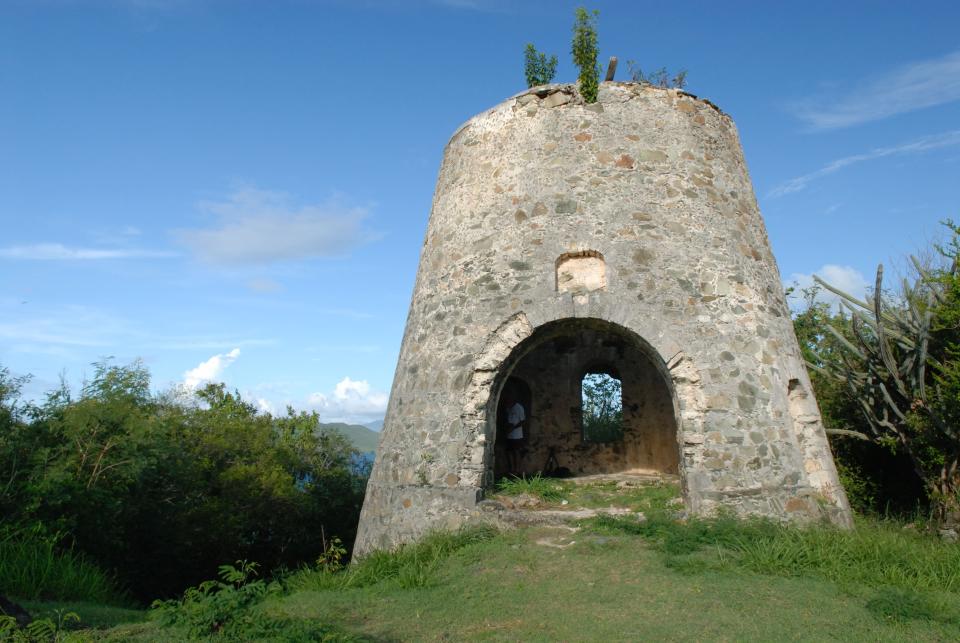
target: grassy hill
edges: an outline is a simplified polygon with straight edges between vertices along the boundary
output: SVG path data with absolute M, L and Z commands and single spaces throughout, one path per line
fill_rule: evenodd
M 361 453 L 372 452 L 376 450 L 380 434 L 365 426 L 359 425 L 340 423 L 323 423 L 319 426 L 324 429 L 334 429 L 340 432 L 346 436 Z
M 746 640 L 941 641 L 960 640 L 960 547 L 897 525 L 863 520 L 852 533 L 821 527 L 802 529 L 762 521 L 676 520 L 678 488 L 673 483 L 634 489 L 610 481 L 578 486 L 570 482 L 546 481 L 509 486 L 496 502 L 503 512 L 527 511 L 551 516 L 574 509 L 610 512 L 614 503 L 620 513 L 563 522 L 533 523 L 514 529 L 476 528 L 455 534 L 432 534 L 420 544 L 392 553 L 376 553 L 345 569 L 314 568 L 293 572 L 272 590 L 251 592 L 249 602 L 234 588 L 236 596 L 206 597 L 176 608 L 164 618 L 143 621 L 143 613 L 118 610 L 113 616 L 92 606 L 70 605 L 88 623 L 105 629 L 83 631 L 86 640 L 189 641 L 193 632 L 214 630 L 233 640 L 430 641 L 471 640 L 591 641 L 664 640 Z M 28 604 L 37 615 L 53 615 L 51 604 Z

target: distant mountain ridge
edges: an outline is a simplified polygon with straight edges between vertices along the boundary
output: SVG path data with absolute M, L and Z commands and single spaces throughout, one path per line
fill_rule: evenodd
M 379 433 L 365 426 L 353 424 L 339 423 L 321 423 L 319 428 L 336 430 L 348 438 L 357 450 L 363 453 L 372 452 L 376 451 L 379 439 Z

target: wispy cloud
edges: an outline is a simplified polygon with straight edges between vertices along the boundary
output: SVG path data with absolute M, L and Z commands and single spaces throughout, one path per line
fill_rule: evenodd
M 811 99 L 794 106 L 793 110 L 798 117 L 817 130 L 841 128 L 886 118 L 891 116 L 960 100 L 960 50 L 941 57 L 904 65 L 853 87 L 849 92 L 832 100 Z
M 831 264 L 827 264 L 812 273 L 793 273 L 785 281 L 785 286 L 797 286 L 791 298 L 791 304 L 797 307 L 801 303 L 803 296 L 802 290 L 814 286 L 813 276 L 815 274 L 831 285 L 859 299 L 865 299 L 869 283 L 860 271 L 850 266 Z M 826 303 L 835 308 L 839 306 L 840 297 L 820 287 L 816 297 L 816 301 Z
M 778 185 L 769 192 L 768 197 L 776 198 L 805 189 L 810 183 L 850 166 L 864 162 L 886 157 L 921 153 L 936 149 L 960 145 L 960 130 L 952 130 L 892 147 L 877 148 L 868 152 L 849 156 L 835 160 L 815 171 L 808 174 L 793 178 Z
M 295 205 L 289 194 L 248 188 L 234 192 L 226 201 L 206 201 L 199 204 L 200 210 L 216 216 L 219 226 L 206 229 L 179 230 L 176 234 L 180 241 L 193 250 L 197 257 L 207 262 L 219 264 L 262 264 L 280 261 L 323 257 L 342 256 L 361 244 L 374 239 L 376 235 L 363 224 L 368 214 L 367 208 L 347 207 L 336 201 L 310 205 Z
M 0 257 L 8 259 L 48 261 L 97 260 L 147 258 L 165 258 L 175 256 L 175 253 L 135 248 L 91 248 L 69 247 L 59 243 L 41 243 L 29 245 L 11 246 L 0 249 Z
M 6 320 L 0 323 L 0 339 L 32 345 L 45 346 L 92 348 L 101 348 L 110 346 L 112 337 L 129 335 L 129 328 L 124 320 L 89 307 L 67 305 L 54 310 L 40 311 L 35 314 L 16 313 L 19 311 L 7 309 L 4 316 Z
M 79 305 L 65 305 L 45 306 L 16 299 L 0 299 L 0 343 L 12 347 L 21 352 L 72 355 L 78 357 L 85 355 L 150 350 L 174 351 L 179 350 L 220 350 L 238 347 L 275 345 L 275 339 L 224 335 L 166 335 L 153 332 L 141 323 L 102 309 Z
M 218 381 L 224 370 L 230 366 L 240 355 L 240 348 L 235 348 L 228 353 L 224 354 L 217 354 L 202 362 L 194 368 L 189 370 L 184 373 L 184 385 L 190 389 L 195 389 L 208 382 Z

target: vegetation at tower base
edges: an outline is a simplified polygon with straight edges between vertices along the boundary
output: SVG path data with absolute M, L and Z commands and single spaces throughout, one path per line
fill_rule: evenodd
M 104 593 L 120 593 L 109 582 L 110 576 L 135 599 L 146 600 L 173 595 L 213 574 L 222 563 L 241 558 L 258 561 L 267 571 L 315 559 L 322 549 L 320 533 L 352 543 L 367 473 L 357 469 L 356 452 L 342 434 L 321 429 L 316 414 L 292 412 L 274 418 L 215 383 L 194 392 L 151 393 L 149 372 L 139 362 L 124 367 L 101 363 L 77 396 L 63 386 L 38 406 L 23 401 L 20 392 L 25 381 L 0 368 L 0 513 L 5 518 L 0 537 L 0 588 L 17 582 L 17 592 L 29 597 L 103 599 Z M 88 592 L 71 594 L 64 586 Z
M 550 83 L 553 79 L 556 73 L 556 69 L 558 62 L 557 56 L 553 55 L 548 59 L 545 53 L 538 52 L 532 43 L 528 43 L 525 48 L 524 55 L 524 70 L 527 87 L 530 88 Z
M 256 578 L 245 561 L 221 567 L 220 578 L 187 590 L 181 599 L 158 604 L 145 622 L 135 614 L 118 614 L 113 629 L 83 631 L 84 640 L 470 640 L 483 639 L 618 640 L 627 631 L 632 639 L 830 639 L 840 630 L 850 640 L 956 640 L 960 634 L 960 548 L 898 524 L 863 519 L 856 530 L 839 530 L 819 525 L 802 528 L 768 520 L 676 518 L 678 487 L 671 483 L 620 489 L 614 481 L 586 484 L 549 480 L 554 492 L 540 508 L 555 513 L 615 505 L 631 509 L 631 514 L 501 530 L 481 525 L 453 532 L 430 532 L 417 543 L 374 553 L 346 567 L 325 560 L 273 578 Z M 85 623 L 89 614 L 81 605 L 76 609 Z M 756 610 L 759 600 L 776 608 Z M 631 609 L 611 609 L 611 605 L 629 605 Z
M 936 518 L 945 528 L 955 529 L 960 522 L 960 394 L 960 289 L 958 228 L 951 223 L 947 224 L 952 234 L 949 244 L 937 248 L 943 260 L 939 266 L 927 267 L 914 258 L 915 277 L 903 280 L 898 297 L 887 296 L 883 290 L 883 267 L 878 267 L 874 293 L 863 301 L 817 278 L 818 284 L 840 297 L 841 312 L 832 316 L 824 307 L 809 307 L 798 318 L 808 364 L 817 374 L 817 391 L 832 434 L 869 441 L 905 456 L 917 478 L 922 482 Z M 877 492 L 863 476 L 852 476 L 863 481 L 859 491 L 867 495 Z
M 575 63 L 580 70 L 578 78 L 579 90 L 586 103 L 594 103 L 597 99 L 601 70 L 598 61 L 597 19 L 600 11 L 595 10 L 588 12 L 583 6 L 576 9 L 571 52 Z

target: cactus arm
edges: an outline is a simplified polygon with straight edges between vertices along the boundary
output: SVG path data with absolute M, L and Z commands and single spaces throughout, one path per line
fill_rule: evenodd
M 833 429 L 829 428 L 824 431 L 830 435 L 836 435 L 852 437 L 866 441 L 871 441 L 871 438 L 865 434 L 857 431 L 842 429 Z
M 828 332 L 832 334 L 845 348 L 851 352 L 861 360 L 866 360 L 867 358 L 865 354 L 838 331 L 828 324 L 826 327 Z

